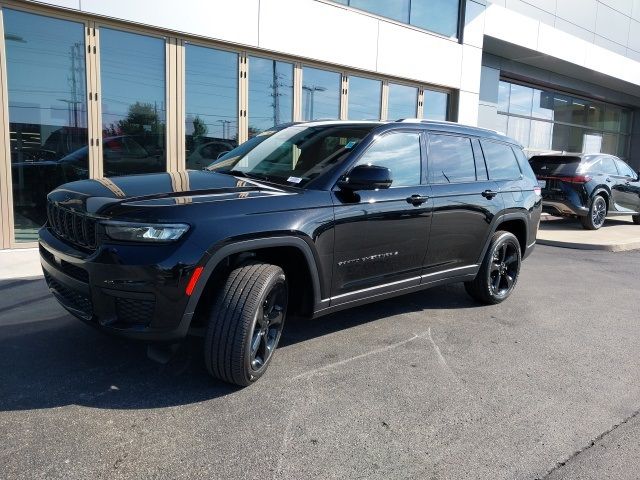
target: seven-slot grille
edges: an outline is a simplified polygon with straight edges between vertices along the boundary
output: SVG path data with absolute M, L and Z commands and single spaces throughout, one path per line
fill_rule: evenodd
M 96 221 L 84 215 L 58 206 L 50 202 L 47 207 L 47 213 L 49 226 L 58 236 L 75 244 L 90 249 L 95 249 L 97 244 L 96 235 Z

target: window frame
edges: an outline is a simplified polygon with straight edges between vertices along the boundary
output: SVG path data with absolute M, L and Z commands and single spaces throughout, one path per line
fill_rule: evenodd
M 405 185 L 395 186 L 391 185 L 388 189 L 401 188 L 414 188 L 418 186 L 426 185 L 424 178 L 426 167 L 425 142 L 425 131 L 422 129 L 400 128 L 394 128 L 374 135 L 371 141 L 365 145 L 362 151 L 357 154 L 341 176 L 348 175 L 349 172 L 355 168 L 370 149 L 383 138 L 396 134 L 418 134 L 418 143 L 420 150 L 420 168 L 419 183 L 415 185 Z M 337 181 L 333 188 L 337 188 Z
M 524 179 L 524 173 L 521 166 L 519 161 L 515 153 L 511 144 L 504 142 L 492 139 L 486 138 L 480 138 L 480 145 L 487 169 L 487 173 L 489 181 L 518 181 Z M 511 154 L 520 173 L 519 178 L 493 178 L 490 171 L 489 163 L 487 159 L 488 157 L 483 146 L 484 142 L 489 142 L 494 144 L 501 145 L 507 148 Z
M 475 183 L 486 180 L 479 179 L 478 172 L 478 162 L 476 148 L 474 148 L 474 141 L 476 137 L 452 132 L 443 132 L 433 130 L 435 131 L 429 131 L 427 135 L 427 155 L 426 155 L 428 174 L 427 179 L 428 185 L 459 185 Z M 439 136 L 446 136 L 462 138 L 469 140 L 471 152 L 473 157 L 474 162 L 475 180 L 458 181 L 454 181 L 446 183 L 438 183 L 434 182 L 430 175 L 432 165 L 431 162 L 431 142 L 430 144 L 431 137 L 436 135 Z

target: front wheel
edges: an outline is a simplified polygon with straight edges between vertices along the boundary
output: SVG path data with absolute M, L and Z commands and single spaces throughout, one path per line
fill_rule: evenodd
M 640 225 L 640 215 L 636 215 L 632 216 L 633 223 L 637 225 Z
M 242 386 L 246 386 L 256 381 L 265 373 L 280 339 L 288 305 L 288 287 L 286 278 L 282 269 L 275 265 L 255 261 L 243 264 L 230 273 L 211 310 L 205 337 L 204 351 L 206 367 L 211 375 L 226 382 Z
M 467 292 L 471 297 L 484 304 L 497 304 L 505 300 L 515 289 L 522 261 L 520 245 L 517 238 L 512 233 L 505 231 L 498 231 L 493 235 L 491 243 L 478 273 L 474 280 L 464 284 Z
M 603 226 L 607 213 L 607 203 L 604 197 L 598 194 L 593 200 L 586 216 L 580 217 L 583 227 L 588 230 L 597 230 Z

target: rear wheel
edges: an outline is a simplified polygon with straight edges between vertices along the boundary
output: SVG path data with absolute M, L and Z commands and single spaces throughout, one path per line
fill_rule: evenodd
M 632 218 L 634 224 L 639 225 L 640 225 L 640 215 L 634 215 Z
M 592 202 L 588 214 L 583 217 L 579 217 L 584 228 L 590 230 L 597 230 L 603 226 L 607 213 L 607 203 L 605 199 L 602 195 L 597 195 Z
M 474 280 L 470 282 L 465 282 L 465 288 L 468 294 L 479 302 L 487 304 L 497 304 L 505 300 L 515 289 L 522 261 L 520 245 L 515 235 L 506 231 L 498 231 L 494 235 L 479 272 Z
M 241 386 L 247 386 L 257 380 L 265 373 L 280 339 L 287 309 L 288 299 L 288 284 L 283 270 L 278 266 L 260 262 L 249 262 L 233 270 L 228 277 L 211 310 L 205 337 L 205 363 L 210 374 L 218 379 Z

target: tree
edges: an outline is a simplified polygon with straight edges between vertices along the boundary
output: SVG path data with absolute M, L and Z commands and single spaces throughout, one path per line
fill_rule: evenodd
M 203 138 L 205 138 L 208 132 L 208 128 L 204 121 L 197 115 L 192 121 L 193 127 L 192 140 L 195 145 L 201 142 Z
M 164 132 L 164 122 L 161 122 L 157 106 L 150 103 L 137 102 L 129 106 L 129 110 L 126 118 L 118 121 L 117 126 L 118 133 L 128 135 L 160 134 Z

